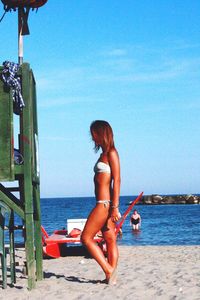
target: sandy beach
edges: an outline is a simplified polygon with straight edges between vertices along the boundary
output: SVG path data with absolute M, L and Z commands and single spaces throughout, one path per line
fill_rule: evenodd
M 27 291 L 27 281 L 26 277 L 23 273 L 23 264 L 25 253 L 24 248 L 18 248 L 16 252 L 17 270 L 17 282 L 14 288 L 9 286 L 10 278 L 8 278 L 8 288 L 5 290 L 0 289 L 0 299 L 12 300 L 39 299 L 45 300 L 58 299 L 68 299 L 72 300 L 79 299 L 85 300 L 92 299 L 124 299 L 146 300 L 153 299 L 161 299 L 200 300 L 200 270 L 199 266 L 200 256 L 200 246 L 119 246 L 120 257 L 118 268 L 118 278 L 117 285 L 111 286 L 101 282 L 104 278 L 104 274 L 94 260 L 89 257 L 82 247 L 78 247 L 73 255 L 70 248 L 67 256 L 57 259 L 44 259 L 44 280 L 37 282 L 36 288 L 31 291 Z

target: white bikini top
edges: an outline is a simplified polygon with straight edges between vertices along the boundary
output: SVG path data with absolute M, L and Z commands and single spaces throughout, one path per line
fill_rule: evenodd
M 97 173 L 111 173 L 111 169 L 109 165 L 110 164 L 105 163 L 101 161 L 97 161 L 97 162 L 94 167 L 94 172 Z

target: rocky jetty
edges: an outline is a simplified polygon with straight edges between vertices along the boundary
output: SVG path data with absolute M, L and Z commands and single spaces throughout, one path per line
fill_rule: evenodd
M 194 195 L 167 195 L 163 196 L 157 195 L 146 195 L 142 197 L 139 204 L 153 205 L 168 204 L 200 204 L 200 196 Z

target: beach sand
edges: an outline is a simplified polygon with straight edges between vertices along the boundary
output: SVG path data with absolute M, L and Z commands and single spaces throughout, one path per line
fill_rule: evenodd
M 107 300 L 110 299 L 132 299 L 137 300 L 164 299 L 196 300 L 200 300 L 200 246 L 120 246 L 119 251 L 120 255 L 118 267 L 118 278 L 117 285 L 111 286 L 99 282 L 104 279 L 104 275 L 100 268 L 94 260 L 89 257 L 82 247 L 78 247 L 72 256 L 70 247 L 67 256 L 56 259 L 44 259 L 43 263 L 44 275 L 44 280 L 37 282 L 36 288 L 31 291 L 27 291 L 27 279 L 23 272 L 23 264 L 25 253 L 24 248 L 18 248 L 16 252 L 17 270 L 17 282 L 14 287 L 9 286 L 10 278 L 8 278 L 8 288 L 5 290 L 0 289 L 0 299 L 13 300 L 23 300 L 42 299 L 40 300 L 67 299 L 71 300 L 80 299 L 84 300 L 95 299 Z

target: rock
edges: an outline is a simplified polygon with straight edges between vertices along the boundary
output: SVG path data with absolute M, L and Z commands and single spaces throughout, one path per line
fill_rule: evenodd
M 175 197 L 170 196 L 166 196 L 163 198 L 163 202 L 166 204 L 174 204 L 175 202 Z
M 188 195 L 186 197 L 186 202 L 189 204 L 198 204 L 199 202 L 198 196 Z
M 151 204 L 152 203 L 151 198 L 151 196 L 150 196 L 146 195 L 148 196 L 143 196 L 142 199 L 142 203 L 145 204 Z
M 161 203 L 161 202 L 163 199 L 164 198 L 159 195 L 152 195 L 152 203 L 157 204 Z
M 155 194 L 151 195 L 147 195 L 143 196 L 141 200 L 140 199 L 140 204 L 148 205 L 152 205 L 169 204 L 200 204 L 200 196 L 192 195 L 176 195 L 172 196 L 170 195 L 162 196 Z

